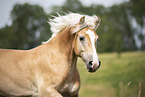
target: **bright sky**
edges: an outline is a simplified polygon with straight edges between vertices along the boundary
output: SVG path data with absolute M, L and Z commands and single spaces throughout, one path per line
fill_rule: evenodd
M 67 0 L 0 0 L 0 28 L 5 26 L 7 23 L 8 25 L 11 24 L 10 13 L 14 5 L 17 3 L 23 4 L 23 3 L 38 4 L 42 6 L 46 11 L 47 12 L 51 11 L 49 9 L 49 8 L 54 5 L 61 5 Z M 101 4 L 107 7 L 112 5 L 114 4 L 118 4 L 124 1 L 130 1 L 128 0 L 80 0 L 82 3 L 83 4 L 87 6 L 90 6 L 92 4 Z

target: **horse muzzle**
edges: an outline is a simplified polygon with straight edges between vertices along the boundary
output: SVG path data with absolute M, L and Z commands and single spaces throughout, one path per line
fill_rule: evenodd
M 91 73 L 96 71 L 96 70 L 100 68 L 101 62 L 100 60 L 99 63 L 100 64 L 93 64 L 93 61 L 89 61 L 88 65 L 87 63 L 87 68 L 88 72 L 92 72 Z

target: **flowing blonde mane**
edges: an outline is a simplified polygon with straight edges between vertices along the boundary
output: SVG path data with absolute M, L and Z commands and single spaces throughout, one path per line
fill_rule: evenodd
M 80 21 L 81 17 L 85 16 L 85 26 L 91 27 L 92 29 L 96 30 L 99 25 L 99 21 L 97 25 L 96 24 L 96 20 L 100 20 L 99 19 L 96 15 L 91 16 L 75 13 L 70 13 L 68 14 L 67 14 L 63 16 L 62 17 L 59 13 L 58 16 L 59 17 L 55 17 L 54 15 L 54 19 L 50 19 L 48 23 L 50 24 L 50 28 L 52 33 L 52 37 L 46 42 L 50 42 L 48 41 L 50 40 L 60 32 L 68 26 L 73 27 L 75 27 Z
M 49 23 L 51 28 L 50 28 L 53 34 L 57 34 L 58 33 L 68 26 L 69 24 L 70 27 L 74 27 L 75 25 L 79 23 L 81 17 L 85 16 L 85 22 L 87 26 L 88 24 L 88 26 L 93 28 L 94 30 L 96 26 L 95 21 L 99 18 L 95 15 L 91 16 L 79 14 L 77 13 L 70 13 L 63 16 L 61 16 L 59 15 L 60 16 L 53 18 L 55 19 L 50 19 Z

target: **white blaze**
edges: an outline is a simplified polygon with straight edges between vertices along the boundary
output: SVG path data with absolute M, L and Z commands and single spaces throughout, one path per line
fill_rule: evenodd
M 89 30 L 85 32 L 87 33 L 85 34 L 88 34 L 90 38 L 93 50 L 93 64 L 96 63 L 97 63 L 98 66 L 99 64 L 98 59 L 99 61 L 98 57 L 95 46 L 95 42 L 96 38 L 94 32 L 90 30 Z

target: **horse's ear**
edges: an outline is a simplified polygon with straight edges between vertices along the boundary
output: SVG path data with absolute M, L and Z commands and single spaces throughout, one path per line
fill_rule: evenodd
M 80 19 L 79 23 L 74 27 L 71 28 L 71 30 L 72 34 L 77 33 L 85 24 L 85 16 L 82 16 Z
M 85 23 L 85 16 L 81 17 L 79 24 L 81 25 Z
M 97 29 L 100 24 L 101 18 L 98 16 L 97 20 L 95 22 L 95 31 Z

